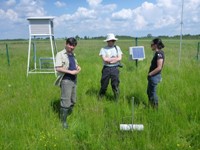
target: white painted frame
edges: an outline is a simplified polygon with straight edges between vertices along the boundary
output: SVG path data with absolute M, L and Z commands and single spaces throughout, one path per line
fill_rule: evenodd
M 27 77 L 29 73 L 55 73 L 56 76 L 55 63 L 55 58 L 54 51 L 56 51 L 57 53 L 56 45 L 54 37 L 53 22 L 54 17 L 30 17 L 26 19 L 29 21 L 29 39 L 28 54 L 27 71 Z M 30 64 L 31 46 L 32 38 L 39 37 L 41 36 L 49 36 L 51 48 L 52 55 L 52 59 L 54 67 L 54 70 L 52 71 L 42 71 L 36 67 L 36 61 L 34 61 L 34 69 L 31 70 L 30 68 Z M 35 48 L 34 55 L 36 58 L 36 50 Z

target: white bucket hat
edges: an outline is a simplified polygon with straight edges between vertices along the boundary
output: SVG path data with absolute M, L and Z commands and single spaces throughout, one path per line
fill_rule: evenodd
M 107 37 L 105 41 L 104 39 L 105 42 L 112 40 L 116 40 L 115 41 L 119 39 L 115 38 L 115 35 L 113 33 L 109 33 L 108 35 L 107 33 Z

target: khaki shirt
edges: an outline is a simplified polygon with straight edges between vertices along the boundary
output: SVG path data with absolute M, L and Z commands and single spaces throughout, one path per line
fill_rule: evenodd
M 63 50 L 57 53 L 56 56 L 55 67 L 59 67 L 61 66 L 67 69 L 69 68 L 69 61 L 66 49 L 63 49 Z M 65 74 L 64 72 L 58 72 L 57 70 L 57 78 L 54 84 L 57 86 L 60 86 L 61 84 L 61 82 Z M 76 59 L 75 60 L 76 65 L 78 65 L 78 63 Z

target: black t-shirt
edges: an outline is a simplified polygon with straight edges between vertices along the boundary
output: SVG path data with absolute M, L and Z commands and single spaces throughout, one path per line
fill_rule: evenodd
M 153 71 L 156 67 L 157 69 L 157 60 L 162 59 L 163 59 L 163 64 L 162 65 L 163 67 L 165 57 L 164 54 L 165 53 L 161 50 L 157 51 L 156 51 L 154 56 L 151 62 L 151 65 L 149 69 L 149 72 Z M 161 73 L 161 72 L 160 70 L 157 74 Z

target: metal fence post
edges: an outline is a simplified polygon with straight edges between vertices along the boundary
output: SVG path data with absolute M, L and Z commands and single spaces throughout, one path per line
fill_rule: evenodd
M 200 42 L 198 42 L 197 49 L 197 61 L 199 59 L 199 55 L 200 47 Z
M 8 44 L 6 44 L 6 52 L 8 65 L 10 66 L 10 61 L 8 48 Z
M 135 41 L 135 46 L 138 46 L 138 38 L 136 36 Z M 134 60 L 136 61 L 136 68 L 138 65 L 138 59 Z

